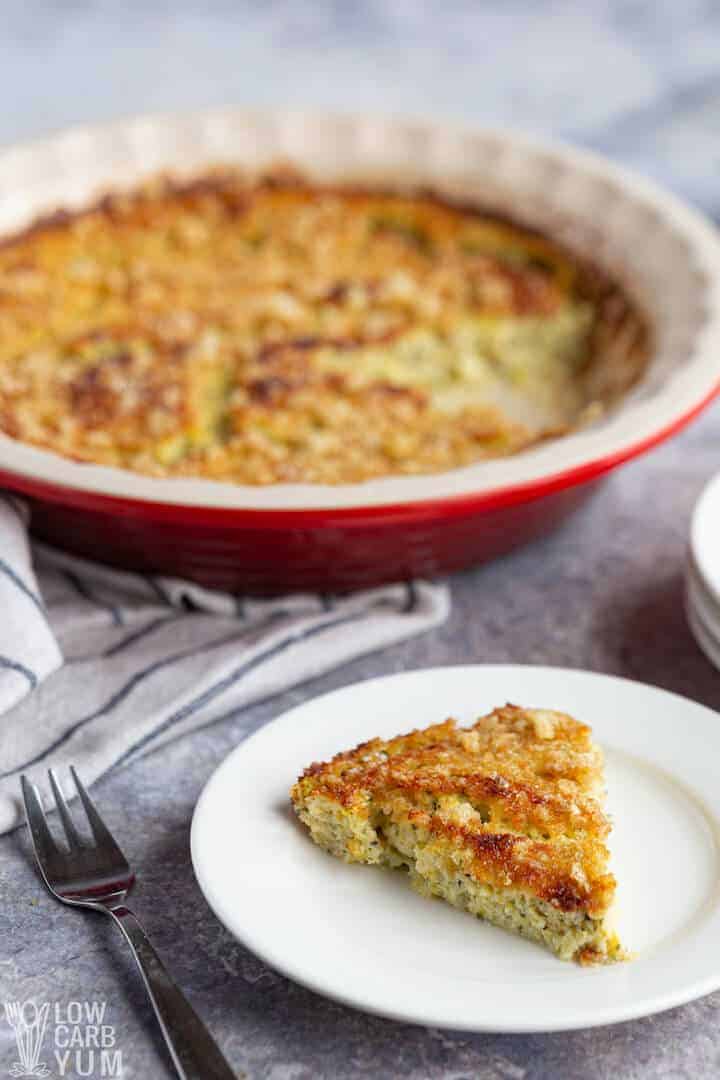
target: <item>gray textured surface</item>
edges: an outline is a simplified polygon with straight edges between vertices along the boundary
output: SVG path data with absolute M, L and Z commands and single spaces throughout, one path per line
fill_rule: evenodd
M 211 771 L 245 734 L 289 706 L 312 695 L 375 674 L 434 664 L 474 661 L 539 662 L 617 673 L 665 686 L 720 709 L 720 677 L 698 653 L 683 619 L 681 573 L 689 511 L 704 481 L 720 467 L 720 410 L 716 407 L 686 434 L 611 478 L 591 504 L 554 536 L 501 561 L 453 578 L 453 617 L 440 631 L 352 665 L 174 744 L 97 784 L 96 796 L 142 872 L 134 906 L 236 1066 L 254 1078 L 281 1080 L 393 1077 L 504 1080 L 711 1078 L 720 1075 L 720 993 L 653 1019 L 598 1030 L 551 1036 L 470 1036 L 403 1026 L 336 1006 L 280 978 L 234 943 L 211 916 L 193 880 L 188 856 L 188 827 L 196 797 Z M 194 3 L 78 3 L 4 4 L 0 18 L 0 87 L 15 103 L 0 116 L 0 141 L 31 135 L 70 121 L 228 100 L 281 102 L 300 95 L 304 102 L 444 113 L 564 133 L 644 167 L 713 211 L 720 206 L 717 182 L 717 129 L 720 124 L 720 11 L 714 3 L 633 2 L 469 4 L 453 0 L 434 16 L 417 0 L 341 5 Z M 20 832 L 0 842 L 0 997 L 57 1001 L 105 1000 L 124 1059 L 124 1077 L 148 1080 L 169 1075 L 137 978 L 114 931 L 105 921 L 64 909 L 45 894 L 28 862 L 26 837 Z M 9 1028 L 0 1023 L 0 1076 L 6 1075 L 15 1056 Z

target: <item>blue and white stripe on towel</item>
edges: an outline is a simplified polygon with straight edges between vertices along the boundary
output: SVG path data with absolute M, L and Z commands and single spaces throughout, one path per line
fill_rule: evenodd
M 40 592 L 31 561 L 26 528 L 27 513 L 23 504 L 4 493 L 0 497 L 0 713 L 6 713 L 62 664 L 61 652 Z M 0 739 L 0 756 L 7 739 Z
M 3 737 L 0 741 L 0 833 L 20 823 L 18 774 L 74 764 L 89 783 L 111 768 L 210 721 L 322 673 L 357 656 L 404 639 L 441 623 L 449 612 L 446 586 L 415 581 L 344 596 L 295 595 L 267 600 L 236 597 L 177 580 L 116 571 L 36 544 L 32 569 L 22 504 L 0 497 L 0 706 Z

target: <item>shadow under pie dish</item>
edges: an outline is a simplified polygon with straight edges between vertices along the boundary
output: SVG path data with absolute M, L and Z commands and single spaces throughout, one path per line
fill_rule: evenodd
M 0 216 L 7 238 L 0 250 L 0 424 L 0 466 L 6 484 L 33 497 L 34 528 L 47 539 L 118 564 L 191 577 L 209 584 L 261 592 L 290 588 L 351 588 L 380 580 L 453 568 L 498 552 L 549 527 L 586 494 L 593 479 L 683 423 L 717 387 L 707 359 L 678 379 L 670 361 L 696 346 L 717 255 L 700 222 L 647 216 L 649 197 L 600 163 L 565 149 L 535 147 L 512 135 L 448 133 L 427 125 L 428 143 L 407 155 L 413 125 L 326 117 L 279 118 L 227 110 L 196 117 L 158 118 L 62 137 L 0 158 L 0 180 L 61 156 L 60 179 Z M 647 236 L 672 259 L 676 299 L 660 313 L 649 267 L 638 267 L 627 244 L 641 220 Z M 589 202 L 601 198 L 627 219 L 589 225 Z M 233 166 L 209 170 L 220 144 Z M 268 171 L 279 158 L 293 161 L 294 170 Z M 59 204 L 68 212 L 31 224 Z M 153 168 L 175 179 L 146 181 Z M 561 179 L 562 206 L 552 206 Z

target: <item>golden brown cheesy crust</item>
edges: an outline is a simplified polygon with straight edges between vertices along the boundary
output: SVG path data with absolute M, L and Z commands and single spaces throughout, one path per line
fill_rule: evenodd
M 312 185 L 288 170 L 257 179 L 224 168 L 182 186 L 161 178 L 132 193 L 112 195 L 87 211 L 57 215 L 0 244 L 0 431 L 83 461 L 127 467 L 154 475 L 193 475 L 248 484 L 357 481 L 376 476 L 439 471 L 513 451 L 574 425 L 616 399 L 642 372 L 646 350 L 644 325 L 615 286 L 543 237 L 473 208 L 454 206 L 428 193 L 402 194 Z
M 507 927 L 544 942 L 560 954 L 586 963 L 620 957 L 619 943 L 603 926 L 615 894 L 615 879 L 609 871 L 606 840 L 610 827 L 601 805 L 603 795 L 602 754 L 593 742 L 589 728 L 562 713 L 507 705 L 482 718 L 470 729 L 461 728 L 452 720 L 385 741 L 377 738 L 322 764 L 311 765 L 291 790 L 295 809 L 318 843 L 343 859 L 407 866 L 419 887 Z

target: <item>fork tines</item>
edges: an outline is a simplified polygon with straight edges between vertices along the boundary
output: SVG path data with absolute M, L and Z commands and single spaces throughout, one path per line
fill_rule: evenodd
M 79 833 L 72 816 L 55 770 L 48 770 L 49 781 L 58 813 L 63 827 L 70 853 L 83 849 L 99 849 L 108 857 L 127 862 L 110 831 L 104 823 L 80 779 L 74 766 L 70 766 L 70 772 L 94 840 L 94 844 Z M 34 845 L 39 861 L 56 861 L 61 852 L 48 826 L 47 817 L 38 788 L 26 775 L 21 775 L 21 784 L 27 817 Z

